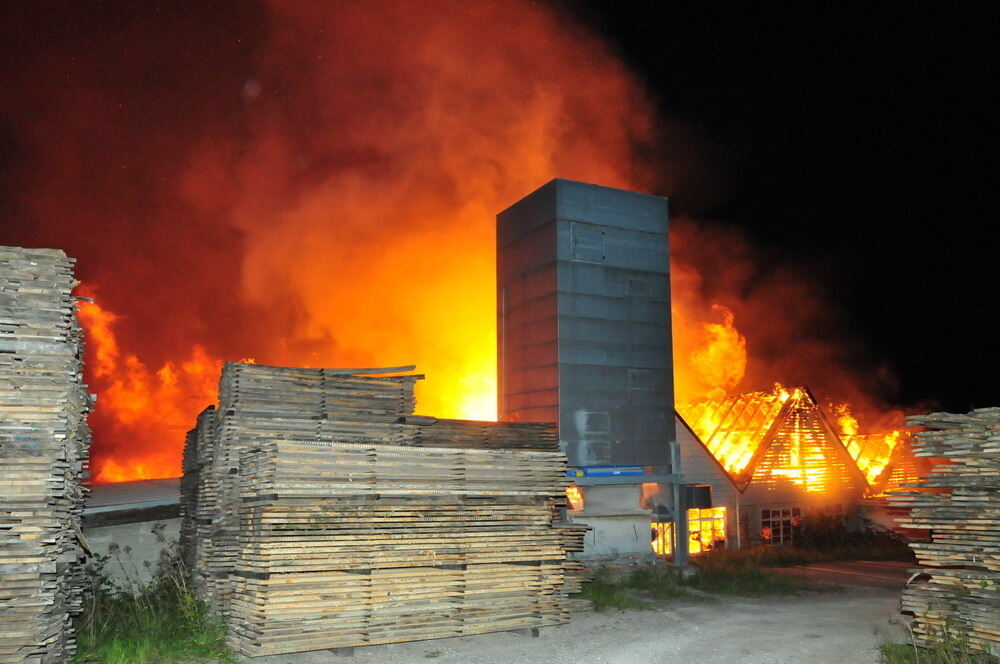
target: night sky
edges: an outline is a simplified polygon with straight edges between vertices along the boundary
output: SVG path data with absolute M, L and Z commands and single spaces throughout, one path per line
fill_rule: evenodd
M 986 31 L 994 24 L 982 15 L 923 13 L 910 4 L 844 5 L 676 2 L 646 3 L 562 0 L 561 9 L 602 36 L 653 93 L 667 126 L 676 123 L 690 142 L 669 147 L 671 160 L 690 158 L 691 177 L 665 176 L 661 191 L 670 191 L 672 214 L 712 220 L 744 230 L 766 260 L 794 264 L 820 285 L 852 334 L 868 348 L 868 367 L 888 367 L 898 379 L 886 403 L 957 410 L 1000 404 L 996 334 L 998 298 L 994 212 L 985 200 L 993 189 L 988 139 L 994 122 Z M 147 105 L 122 109 L 130 130 L 139 134 L 146 117 L 163 143 L 164 162 L 183 159 L 165 126 L 194 134 L 204 122 L 237 114 L 238 97 L 207 103 L 195 95 L 184 98 L 185 108 L 170 107 L 172 90 L 183 85 L 196 92 L 218 85 L 238 86 L 253 73 L 245 58 L 266 30 L 258 3 L 177 3 L 162 19 L 130 3 L 36 3 L 0 2 L 3 93 L 22 120 L 37 101 L 41 112 L 72 114 L 73 108 L 45 109 L 20 61 L 37 66 L 41 59 L 24 56 L 36 49 L 62 58 L 61 43 L 71 44 L 81 34 L 112 52 L 118 30 L 148 23 L 164 30 L 145 46 L 147 61 L 159 38 L 165 48 L 180 34 L 185 40 L 171 57 L 169 78 L 149 76 L 140 66 L 114 85 L 150 86 Z M 44 228 L 21 233 L 17 196 L 34 157 L 25 151 L 15 125 L 0 116 L 0 241 L 49 240 Z M 99 64 L 91 76 L 97 81 L 106 74 Z M 127 57 L 128 40 L 114 57 Z M 205 68 L 215 57 L 226 67 Z
M 820 282 L 867 347 L 874 363 L 888 366 L 899 379 L 895 403 L 960 410 L 1000 404 L 1000 351 L 996 332 L 1000 306 L 995 211 L 986 203 L 994 188 L 994 155 L 986 140 L 996 123 L 987 44 L 990 20 L 974 13 L 930 11 L 900 3 L 829 4 L 709 3 L 667 2 L 654 11 L 637 4 L 593 0 L 569 6 L 613 43 L 653 89 L 664 112 L 693 125 L 715 148 L 712 186 L 677 192 L 672 198 L 672 211 L 716 219 L 745 229 L 765 253 L 796 262 Z

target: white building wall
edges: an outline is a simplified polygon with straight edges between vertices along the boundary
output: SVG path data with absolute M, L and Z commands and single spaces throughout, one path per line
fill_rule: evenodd
M 737 548 L 742 538 L 738 528 L 738 516 L 739 494 L 726 473 L 679 415 L 675 415 L 676 419 L 676 433 L 681 455 L 681 466 L 685 484 L 706 484 L 711 486 L 713 507 L 726 506 L 727 514 L 727 530 L 726 535 L 728 548 Z

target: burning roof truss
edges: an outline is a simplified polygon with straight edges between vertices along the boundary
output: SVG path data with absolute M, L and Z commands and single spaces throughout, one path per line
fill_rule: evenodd
M 889 468 L 890 453 L 898 446 L 899 434 L 894 437 L 880 434 L 851 436 L 847 445 L 834 429 L 816 400 L 806 388 L 787 389 L 777 386 L 773 391 L 748 393 L 737 396 L 703 400 L 680 408 L 681 413 L 712 455 L 728 473 L 738 489 L 743 492 L 751 484 L 767 486 L 772 489 L 793 485 L 810 492 L 836 493 L 860 490 L 871 492 L 870 479 Z

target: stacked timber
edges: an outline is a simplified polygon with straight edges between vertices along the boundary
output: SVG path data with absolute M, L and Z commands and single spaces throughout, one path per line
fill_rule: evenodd
M 567 621 L 565 594 L 566 533 L 553 526 L 554 508 L 563 498 L 566 482 L 564 460 L 558 452 L 287 441 L 271 440 L 244 452 L 241 461 L 241 544 L 234 574 L 236 587 L 230 619 L 233 644 L 244 655 L 261 655 L 455 636 L 557 624 Z
M 193 569 L 199 557 L 199 544 L 210 536 L 209 529 L 212 519 L 214 504 L 211 490 L 205 481 L 211 479 L 210 473 L 203 474 L 202 469 L 211 464 L 210 453 L 212 449 L 210 442 L 211 427 L 214 417 L 214 406 L 209 406 L 198 415 L 196 427 L 187 433 L 182 456 L 182 475 L 180 483 L 180 512 L 181 522 L 179 536 L 179 546 L 182 558 L 189 569 Z
M 198 503 L 194 510 L 202 534 L 188 548 L 194 551 L 194 583 L 215 611 L 221 615 L 228 615 L 232 587 L 228 580 L 238 552 L 239 523 L 238 518 L 239 484 L 237 474 L 240 452 L 260 439 L 295 437 L 304 440 L 331 440 L 396 442 L 403 427 L 395 423 L 401 414 L 412 412 L 417 375 L 375 376 L 413 370 L 413 366 L 372 369 L 316 369 L 275 367 L 231 362 L 224 365 L 220 380 L 219 403 L 210 416 L 199 418 L 196 436 L 201 460 Z
M 513 423 L 447 419 L 411 415 L 400 418 L 400 422 L 416 426 L 416 438 L 413 444 L 420 446 L 468 447 L 483 449 L 522 449 L 544 451 L 559 451 L 558 437 L 552 425 L 541 423 Z
M 81 609 L 80 522 L 85 491 L 80 479 L 87 462 L 89 439 L 86 417 L 92 401 L 81 381 L 83 342 L 71 292 L 77 282 L 73 278 L 73 260 L 58 250 L 0 247 L 0 496 L 0 663 L 60 664 L 71 660 L 76 646 L 70 618 Z
M 1000 655 L 1000 408 L 983 408 L 963 415 L 939 413 L 909 418 L 908 423 L 924 428 L 913 447 L 916 456 L 943 459 L 913 491 L 890 495 L 890 505 L 910 510 L 903 526 L 931 530 L 930 542 L 911 544 L 928 579 L 926 583 L 908 585 L 903 597 L 903 611 L 914 615 L 914 633 L 924 642 L 945 630 L 966 636 L 973 647 Z
M 311 370 L 227 364 L 220 387 L 220 401 L 209 436 L 196 435 L 198 448 L 211 447 L 200 468 L 197 514 L 208 497 L 206 477 L 216 482 L 213 525 L 203 532 L 196 567 L 203 580 L 201 591 L 228 620 L 232 645 L 244 655 L 257 656 L 539 627 L 566 622 L 586 570 L 568 555 L 582 549 L 584 527 L 560 521 L 560 508 L 565 506 L 566 462 L 550 425 L 488 423 L 413 417 L 413 375 L 384 376 L 394 370 Z

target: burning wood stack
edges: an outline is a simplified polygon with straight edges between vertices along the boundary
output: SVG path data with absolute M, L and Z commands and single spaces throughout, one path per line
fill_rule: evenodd
M 582 528 L 558 522 L 558 508 L 565 504 L 565 459 L 549 426 L 450 421 L 412 416 L 415 375 L 383 375 L 413 369 L 313 370 L 227 364 L 223 371 L 218 410 L 204 413 L 189 440 L 187 474 L 198 473 L 196 497 L 190 489 L 182 500 L 198 502 L 187 508 L 195 563 L 203 591 L 217 611 L 228 616 L 232 643 L 243 654 L 254 656 L 454 636 L 558 624 L 568 620 L 569 593 L 578 591 L 583 569 L 566 555 L 582 549 Z
M 5 478 L 0 487 L 0 663 L 62 663 L 71 660 L 76 646 L 70 618 L 80 610 L 81 595 L 79 526 L 85 490 L 80 481 L 89 450 L 89 431 L 85 421 L 92 402 L 81 380 L 83 343 L 72 297 L 74 261 L 58 250 L 0 247 L 0 477 Z
M 914 491 L 889 496 L 891 505 L 911 509 L 907 527 L 932 530 L 931 542 L 910 544 L 930 579 L 924 584 L 909 584 L 903 595 L 903 611 L 915 615 L 914 632 L 923 642 L 946 629 L 953 634 L 967 635 L 971 646 L 1000 655 L 1000 487 L 1000 408 L 984 408 L 963 415 L 940 413 L 908 418 L 908 423 L 926 429 L 916 434 L 915 453 L 919 456 L 945 459 L 950 463 L 938 464 Z

